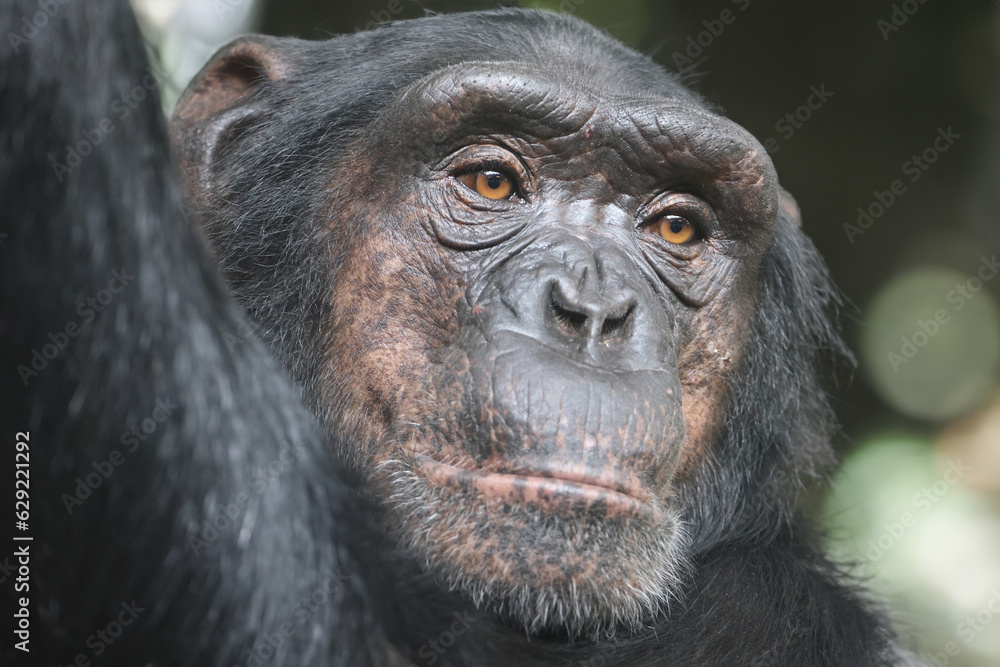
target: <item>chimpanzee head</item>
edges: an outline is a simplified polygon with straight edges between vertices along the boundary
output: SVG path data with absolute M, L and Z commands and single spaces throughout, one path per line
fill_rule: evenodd
M 800 232 L 795 204 L 781 189 L 766 150 L 744 129 L 719 114 L 648 59 L 579 20 L 548 13 L 506 10 L 405 21 L 321 43 L 248 36 L 220 50 L 191 85 L 172 120 L 188 198 L 235 290 L 331 432 L 339 456 L 364 473 L 401 545 L 450 586 L 531 631 L 596 632 L 643 621 L 679 591 L 685 562 L 724 540 L 772 532 L 790 514 L 800 471 L 813 472 L 826 456 L 829 415 L 813 369 L 814 350 L 838 345 L 822 311 L 830 296 L 822 264 Z

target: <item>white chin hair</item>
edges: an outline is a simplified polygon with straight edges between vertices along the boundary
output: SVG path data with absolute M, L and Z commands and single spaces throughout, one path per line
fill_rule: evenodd
M 583 559 L 599 557 L 602 563 L 612 563 L 586 575 L 553 580 L 550 574 L 532 581 L 532 573 L 519 572 L 512 583 L 507 572 L 479 571 L 469 564 L 469 540 L 459 538 L 464 534 L 492 534 L 498 514 L 477 503 L 456 509 L 454 500 L 397 460 L 382 466 L 389 492 L 388 505 L 393 534 L 401 535 L 405 551 L 418 558 L 449 589 L 466 597 L 480 610 L 490 613 L 531 634 L 552 633 L 603 640 L 619 631 L 632 632 L 640 629 L 677 597 L 687 568 L 688 538 L 676 511 L 659 507 L 660 522 L 655 527 L 641 520 L 625 523 L 598 523 L 574 517 L 556 517 L 529 506 L 508 514 L 546 555 L 561 551 Z

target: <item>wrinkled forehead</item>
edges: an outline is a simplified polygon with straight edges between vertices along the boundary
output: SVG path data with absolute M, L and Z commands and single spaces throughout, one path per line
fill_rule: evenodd
M 450 66 L 434 72 L 406 88 L 385 110 L 371 131 L 383 137 L 392 136 L 397 150 L 416 149 L 436 154 L 474 138 L 509 138 L 526 146 L 544 146 L 545 151 L 566 161 L 589 154 L 605 174 L 621 177 L 623 187 L 635 179 L 669 185 L 682 183 L 718 190 L 719 197 L 726 195 L 753 204 L 745 214 L 759 218 L 773 218 L 777 201 L 777 181 L 773 166 L 761 144 L 741 126 L 709 110 L 690 97 L 606 86 L 602 80 L 599 88 L 571 68 L 547 69 L 534 64 L 518 62 L 476 62 Z
M 654 120 L 658 111 L 698 115 L 708 119 L 727 120 L 708 111 L 687 93 L 673 94 L 664 90 L 644 90 L 591 73 L 587 68 L 562 63 L 548 67 L 517 61 L 467 62 L 436 70 L 405 89 L 394 106 L 405 106 L 433 113 L 454 124 L 477 117 L 488 117 L 494 122 L 505 119 L 518 122 L 540 139 L 569 134 L 579 129 L 591 118 L 602 114 L 602 127 L 616 115 Z

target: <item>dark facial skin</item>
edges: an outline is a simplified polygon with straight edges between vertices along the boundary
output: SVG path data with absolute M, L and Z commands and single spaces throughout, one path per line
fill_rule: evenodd
M 778 207 L 777 180 L 765 151 L 745 130 L 687 100 L 636 96 L 605 83 L 516 63 L 473 64 L 442 69 L 405 90 L 352 146 L 333 177 L 338 219 L 364 220 L 336 279 L 326 361 L 342 378 L 324 399 L 345 406 L 337 427 L 364 443 L 348 452 L 389 507 L 390 520 L 405 545 L 453 587 L 532 631 L 600 632 L 613 624 L 638 621 L 673 593 L 684 562 L 684 533 L 676 491 L 712 441 L 725 409 L 726 379 L 736 366 L 753 303 L 757 267 L 771 237 Z

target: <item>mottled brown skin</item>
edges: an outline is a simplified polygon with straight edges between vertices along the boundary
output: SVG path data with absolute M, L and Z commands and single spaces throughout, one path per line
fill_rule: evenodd
M 613 521 L 627 542 L 642 546 L 645 532 L 677 530 L 671 514 L 674 479 L 696 463 L 717 430 L 724 408 L 727 375 L 735 366 L 752 307 L 755 272 L 775 217 L 777 194 L 773 170 L 757 142 L 728 120 L 669 100 L 621 100 L 582 84 L 572 86 L 514 66 L 465 65 L 448 69 L 411 88 L 350 151 L 351 198 L 367 220 L 335 282 L 327 364 L 347 376 L 338 399 L 347 403 L 336 428 L 354 430 L 368 446 L 348 453 L 386 495 L 398 493 L 391 516 L 410 546 L 453 579 L 481 579 L 534 589 L 595 588 L 621 590 L 641 587 L 641 571 L 660 566 L 641 557 L 602 563 L 602 544 L 555 540 L 537 524 L 545 519 L 593 532 Z M 583 340 L 598 351 L 564 351 L 522 321 L 537 316 L 510 276 L 496 274 L 502 266 L 550 244 L 542 259 L 579 281 L 581 272 L 572 262 L 595 269 L 585 250 L 560 250 L 571 238 L 624 258 L 622 268 L 589 288 L 599 296 L 644 285 L 639 307 L 649 312 L 646 341 Z M 650 212 L 672 192 L 697 193 L 714 219 L 697 221 L 705 238 L 675 248 L 643 227 L 650 219 L 679 209 Z M 519 193 L 509 201 L 492 202 L 460 183 L 460 174 L 499 165 L 516 180 Z M 416 512 L 380 471 L 406 478 L 432 506 Z M 512 334 L 490 314 L 505 309 L 522 329 Z M 498 282 L 521 303 L 489 294 Z M 643 348 L 637 353 L 600 354 L 617 346 Z M 415 514 L 457 517 L 423 524 Z M 411 128 L 403 139 L 387 129 L 394 125 Z M 506 113 L 513 98 L 525 114 Z
M 392 532 L 450 586 L 532 631 L 598 632 L 626 621 L 637 621 L 671 595 L 686 558 L 677 489 L 706 454 L 726 409 L 727 379 L 737 366 L 753 308 L 757 269 L 773 234 L 780 192 L 767 153 L 745 130 L 687 98 L 636 97 L 610 79 L 596 81 L 567 62 L 552 70 L 514 63 L 463 63 L 433 73 L 403 91 L 352 144 L 329 175 L 327 233 L 335 238 L 336 266 L 321 336 L 323 367 L 313 386 L 318 410 L 346 446 L 340 454 L 366 475 L 374 494 L 385 501 Z M 516 190 L 509 199 L 491 200 L 469 187 L 466 175 L 499 170 Z M 679 216 L 695 226 L 696 237 L 684 245 L 671 244 L 650 229 L 663 216 Z M 212 105 L 212 90 L 197 91 L 186 103 L 196 116 Z M 223 107 L 234 87 L 217 86 Z M 263 68 L 264 75 L 281 77 L 281 69 Z

